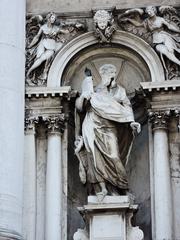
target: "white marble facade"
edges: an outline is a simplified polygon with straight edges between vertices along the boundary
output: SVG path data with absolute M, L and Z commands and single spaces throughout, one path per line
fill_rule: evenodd
M 179 1 L 171 1 L 171 7 L 166 5 L 170 3 L 158 0 L 151 2 L 139 0 L 135 3 L 131 1 L 99 1 L 81 2 L 28 0 L 26 10 L 24 0 L 0 0 L 0 24 L 1 28 L 0 41 L 0 94 L 1 98 L 0 107 L 1 112 L 0 117 L 0 239 L 49 240 L 69 240 L 73 239 L 78 240 L 96 239 L 151 240 L 180 240 L 180 213 L 178 209 L 180 193 L 180 139 L 179 135 L 180 123 L 180 91 L 179 42 L 180 34 Z M 141 133 L 137 134 L 125 165 L 129 185 L 128 196 L 123 192 L 121 196 L 104 196 L 100 203 L 95 196 L 88 197 L 87 191 L 89 186 L 81 184 L 79 176 L 79 162 L 75 154 L 74 140 L 77 133 L 75 107 L 75 101 L 80 94 L 85 68 L 91 69 L 93 84 L 92 88 L 96 90 L 102 79 L 99 70 L 104 64 L 113 65 L 116 69 L 115 77 L 117 84 L 126 90 L 127 97 L 131 103 L 134 115 L 132 122 L 141 122 Z M 135 213 L 134 223 L 132 228 L 131 219 Z M 159 37 L 164 37 L 164 43 L 159 42 Z M 159 7 L 145 8 L 152 4 Z

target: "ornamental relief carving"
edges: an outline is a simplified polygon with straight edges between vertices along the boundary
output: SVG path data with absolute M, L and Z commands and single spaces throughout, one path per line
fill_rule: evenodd
M 120 27 L 124 30 L 132 33 L 142 38 L 153 47 L 158 54 L 162 62 L 165 72 L 166 80 L 176 79 L 180 77 L 180 45 L 179 46 L 180 38 L 180 19 L 176 10 L 176 9 L 170 6 L 162 6 L 158 8 L 152 6 L 148 6 L 145 10 L 137 8 L 128 10 L 118 16 L 118 22 Z
M 49 68 L 57 52 L 69 41 L 80 34 L 85 32 L 85 23 L 81 21 L 73 20 L 64 21 L 60 20 L 56 14 L 51 12 L 45 16 L 38 15 L 27 18 L 26 29 L 27 34 L 26 43 L 26 84 L 30 86 L 40 86 L 46 85 L 47 76 Z
M 166 80 L 176 79 L 176 80 L 180 78 L 180 19 L 177 10 L 170 6 L 162 6 L 158 8 L 150 6 L 145 9 L 138 8 L 125 11 L 118 15 L 119 11 L 115 9 L 107 10 L 99 10 L 91 12 L 91 17 L 71 18 L 65 20 L 56 14 L 51 12 L 44 16 L 40 15 L 30 16 L 27 17 L 26 32 L 27 32 L 26 43 L 26 82 L 27 86 L 46 86 L 48 73 L 50 67 L 56 55 L 68 42 L 82 34 L 93 31 L 96 38 L 100 45 L 109 46 L 114 35 L 117 30 L 129 32 L 136 35 L 144 40 L 153 47 L 157 54 L 158 54 L 163 66 Z

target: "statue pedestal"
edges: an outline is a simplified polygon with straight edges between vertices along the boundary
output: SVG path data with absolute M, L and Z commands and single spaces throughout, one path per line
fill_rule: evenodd
M 88 204 L 83 207 L 78 209 L 85 217 L 89 226 L 89 240 L 102 240 L 106 239 L 113 240 L 143 240 L 144 236 L 143 232 L 137 227 L 133 227 L 131 224 L 131 219 L 133 216 L 134 211 L 136 211 L 138 206 L 130 203 L 130 198 L 127 196 L 106 196 L 102 202 L 99 202 L 96 196 L 88 196 Z

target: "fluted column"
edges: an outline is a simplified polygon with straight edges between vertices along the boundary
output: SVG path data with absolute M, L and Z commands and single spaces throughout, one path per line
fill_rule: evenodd
M 26 240 L 35 240 L 36 226 L 36 156 L 35 135 L 35 128 L 38 121 L 38 120 L 34 118 L 30 118 L 25 120 L 25 148 L 24 169 L 24 194 L 23 222 L 23 234 Z
M 0 27 L 1 31 L 0 36 L 0 239 L 21 239 L 22 235 L 22 211 L 23 179 L 24 139 L 24 98 L 25 66 L 25 15 L 26 13 L 25 8 L 26 0 L 0 0 Z
M 63 115 L 59 115 L 61 116 L 56 116 L 50 117 L 46 120 L 48 129 L 48 139 L 47 158 L 46 181 L 46 215 L 45 236 L 45 240 L 61 240 L 61 231 L 62 209 L 62 175 L 61 142 L 61 135 L 63 131 Z
M 170 115 L 170 111 L 161 111 L 157 112 L 150 112 L 150 121 L 152 122 L 153 136 L 153 140 L 154 164 L 153 162 L 154 168 L 154 212 L 155 236 L 155 240 L 173 239 L 172 235 L 173 233 L 172 228 L 173 230 L 172 213 L 172 196 L 171 189 L 170 168 L 169 155 L 168 132 L 168 122 Z

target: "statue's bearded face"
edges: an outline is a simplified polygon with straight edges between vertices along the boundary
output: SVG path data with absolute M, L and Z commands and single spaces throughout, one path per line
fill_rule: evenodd
M 116 67 L 114 65 L 108 64 L 106 64 L 102 66 L 99 71 L 100 74 L 103 82 L 104 84 L 104 85 L 108 86 L 111 82 L 113 78 L 114 79 L 116 75 Z

